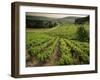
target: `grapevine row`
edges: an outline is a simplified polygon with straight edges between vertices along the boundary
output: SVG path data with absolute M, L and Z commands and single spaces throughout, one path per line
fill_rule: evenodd
M 85 54 L 89 55 L 89 45 L 86 43 L 81 42 L 72 40 L 70 40 L 70 41 L 82 50 Z
M 52 44 L 55 39 L 56 38 L 53 38 L 47 42 L 45 42 L 45 43 L 38 46 L 32 47 L 29 48 L 31 49 L 28 49 L 28 52 L 30 56 L 34 56 L 41 52 L 42 51 L 51 44 Z
M 64 39 L 66 43 L 73 51 L 74 52 L 79 56 L 79 61 L 83 62 L 84 63 L 89 63 L 89 56 L 78 46 L 72 43 L 70 40 Z
M 64 40 L 65 39 L 60 39 L 60 54 L 61 56 L 60 57 L 59 64 L 63 65 L 68 64 L 66 65 L 70 64 L 73 64 L 73 60 L 70 50 L 71 50 L 66 44 Z
M 34 47 L 42 44 L 50 40 L 52 38 L 47 38 L 45 39 L 32 40 L 27 40 L 26 46 L 28 50 L 30 47 Z
M 50 57 L 53 53 L 59 39 L 58 37 L 55 41 L 52 41 L 54 42 L 50 45 L 44 50 L 37 54 L 37 56 L 36 56 L 38 60 L 44 62 L 48 59 L 50 58 Z

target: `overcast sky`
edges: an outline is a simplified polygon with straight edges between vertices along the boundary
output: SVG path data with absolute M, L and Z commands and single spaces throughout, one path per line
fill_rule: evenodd
M 77 14 L 58 14 L 46 13 L 36 13 L 30 12 L 26 12 L 26 15 L 37 16 L 42 16 L 46 17 L 57 18 L 70 17 L 85 17 L 89 15 Z

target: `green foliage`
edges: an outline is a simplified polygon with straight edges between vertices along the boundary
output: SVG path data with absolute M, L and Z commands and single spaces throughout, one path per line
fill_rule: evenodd
M 26 32 L 26 49 L 28 52 L 28 53 L 31 57 L 35 57 L 39 62 L 44 62 L 44 63 L 48 60 L 49 60 L 51 56 L 54 52 L 55 50 L 56 45 L 57 47 L 57 43 L 59 43 L 58 48 L 59 46 L 59 53 L 60 53 L 59 57 L 58 64 L 63 65 L 81 64 L 88 64 L 89 62 L 89 42 L 88 44 L 89 36 L 89 27 L 88 29 L 89 25 L 88 24 L 84 24 L 84 27 L 79 25 L 71 24 L 58 24 L 60 25 L 50 30 L 47 30 L 47 33 L 45 28 L 43 32 L 41 30 L 36 32 L 32 31 L 34 32 Z M 57 25 L 55 23 L 51 22 L 53 23 L 48 24 L 50 26 L 54 25 L 54 24 Z M 46 25 L 48 25 L 46 24 L 46 23 L 42 23 Z M 51 25 L 49 24 L 53 24 L 52 25 Z M 77 62 L 74 61 L 76 60 Z
M 65 39 L 65 40 L 68 45 L 75 53 L 73 54 L 77 54 L 75 55 L 79 57 L 79 61 L 82 63 L 86 63 L 85 64 L 89 63 L 89 56 L 88 53 L 89 55 L 88 51 L 86 52 L 85 53 L 85 49 L 82 49 L 84 48 L 77 43 L 78 44 L 76 44 L 69 40 Z M 87 50 L 89 50 L 88 46 L 87 49 Z
M 63 54 L 60 59 L 59 62 L 60 65 L 69 65 L 73 64 L 73 59 L 71 55 L 69 54 Z
M 29 55 L 32 56 L 32 55 L 36 55 L 40 52 L 46 48 L 51 44 L 52 44 L 52 43 L 55 39 L 56 38 L 52 38 L 52 39 L 48 41 L 41 45 L 35 46 L 30 47 L 28 51 L 29 51 Z
M 89 39 L 89 34 L 83 26 L 80 26 L 77 30 L 77 39 L 80 41 L 88 41 Z
M 27 25 L 25 26 L 28 28 L 51 28 L 57 26 L 57 23 L 55 21 L 47 20 L 36 20 L 32 19 L 34 20 L 26 20 Z
M 44 62 L 46 62 L 47 58 L 48 60 L 51 54 L 52 55 L 53 52 L 55 47 L 56 47 L 56 46 L 58 39 L 58 37 L 54 42 L 53 41 L 51 45 L 48 46 L 50 47 L 48 47 L 43 51 L 42 51 L 36 55 L 38 60 Z
M 54 36 L 55 37 L 56 36 L 61 38 L 74 39 L 75 39 L 76 33 L 78 27 L 74 24 L 61 24 L 63 25 L 59 24 L 60 25 L 56 27 L 58 28 L 56 28 L 51 31 L 47 32 L 50 36 Z
M 57 44 L 58 38 L 52 38 L 54 37 L 50 38 L 49 39 L 49 40 L 45 42 L 40 44 L 40 45 L 35 46 L 31 46 L 28 50 L 28 54 L 32 57 L 35 56 L 39 61 L 44 62 L 48 59 L 49 59 L 50 54 L 52 54 L 55 46 Z M 42 41 L 39 42 L 38 40 L 37 44 L 38 44 Z M 41 39 L 40 38 L 40 40 L 41 40 Z M 31 44 L 32 44 L 32 43 L 31 42 Z M 42 44 L 42 45 L 41 46 L 41 44 Z
M 63 39 L 60 39 L 60 51 L 61 55 L 60 53 L 61 56 L 60 57 L 59 64 L 64 65 L 65 65 L 68 64 L 66 65 L 73 64 L 73 60 L 72 56 L 70 52 L 70 48 L 68 47 Z

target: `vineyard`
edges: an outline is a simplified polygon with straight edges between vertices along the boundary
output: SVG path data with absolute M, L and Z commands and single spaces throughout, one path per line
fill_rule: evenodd
M 63 65 L 72 65 L 85 64 L 89 64 L 89 42 L 88 38 L 87 38 L 83 36 L 83 39 L 81 39 L 85 41 L 81 41 L 81 40 L 77 38 L 81 35 L 85 35 L 81 33 L 79 36 L 79 32 L 77 32 L 80 27 L 80 25 L 70 24 L 62 24 L 64 25 L 60 25 L 53 29 L 54 28 L 50 29 L 44 29 L 44 31 L 40 29 L 39 29 L 36 31 L 32 30 L 28 30 L 27 28 L 26 33 L 26 66 L 30 67 L 35 66 L 46 66 Z M 84 24 L 84 29 L 86 29 L 82 32 L 88 31 L 89 34 L 88 24 Z

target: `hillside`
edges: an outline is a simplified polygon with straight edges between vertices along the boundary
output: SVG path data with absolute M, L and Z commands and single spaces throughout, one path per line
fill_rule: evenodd
M 51 28 L 56 26 L 62 24 L 70 23 L 81 24 L 87 21 L 88 23 L 89 21 L 89 16 L 87 17 L 82 17 L 84 18 L 80 17 L 76 17 L 72 16 L 60 18 L 53 18 L 41 16 L 31 16 L 27 15 L 26 18 L 26 27 L 29 28 Z

